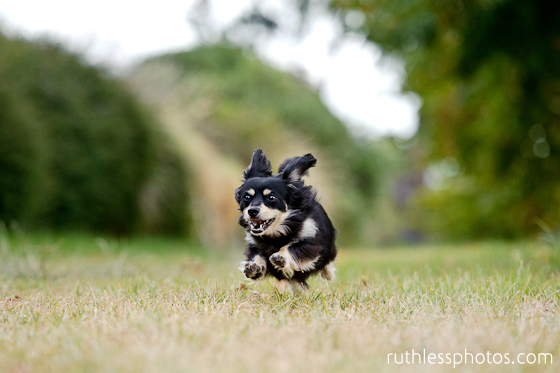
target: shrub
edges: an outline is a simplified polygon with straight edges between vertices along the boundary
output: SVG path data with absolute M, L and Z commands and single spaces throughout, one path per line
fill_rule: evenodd
M 77 56 L 68 53 L 58 46 L 47 42 L 32 42 L 0 36 L 0 77 L 3 87 L 0 96 L 1 145 L 0 162 L 2 173 L 0 180 L 0 218 L 4 220 L 18 219 L 32 227 L 104 231 L 119 234 L 131 233 L 142 225 L 140 197 L 148 182 L 164 169 L 174 169 L 177 177 L 184 181 L 186 174 L 180 162 L 169 162 L 164 159 L 174 159 L 172 147 L 166 147 L 167 139 L 157 132 L 157 123 L 139 104 L 119 80 L 112 78 L 104 71 L 86 64 Z M 186 193 L 168 188 L 167 193 L 185 205 Z M 177 232 L 185 229 L 179 221 L 164 224 Z M 162 220 L 178 220 L 171 214 Z M 184 182 L 180 181 L 174 187 L 184 187 Z M 160 199 L 168 198 L 159 194 Z

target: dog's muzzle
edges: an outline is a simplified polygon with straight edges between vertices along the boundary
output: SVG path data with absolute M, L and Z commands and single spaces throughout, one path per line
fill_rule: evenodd
M 249 222 L 252 234 L 262 234 L 272 223 L 275 219 L 276 218 L 272 218 L 272 219 L 265 220 L 253 219 L 249 219 Z

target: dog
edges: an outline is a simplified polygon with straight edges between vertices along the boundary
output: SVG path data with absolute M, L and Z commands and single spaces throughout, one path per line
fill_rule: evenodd
M 243 172 L 243 183 L 234 193 L 241 213 L 238 222 L 246 231 L 247 248 L 245 252 L 246 261 L 242 261 L 239 269 L 243 272 L 246 278 L 255 281 L 261 280 L 266 276 L 272 276 L 279 280 L 278 287 L 283 291 L 303 290 L 308 288 L 307 279 L 312 275 L 319 273 L 322 278 L 327 281 L 333 280 L 335 276 L 334 260 L 337 254 L 335 243 L 336 232 L 327 214 L 316 198 L 316 193 L 311 186 L 306 186 L 302 178 L 310 167 L 314 167 L 318 161 L 310 154 L 286 159 L 279 168 L 277 175 L 273 175 L 271 164 L 260 148 L 253 152 L 251 163 Z

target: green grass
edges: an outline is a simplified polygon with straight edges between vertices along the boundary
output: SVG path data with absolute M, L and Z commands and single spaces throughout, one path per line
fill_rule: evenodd
M 327 285 L 318 279 L 311 281 L 312 290 L 291 295 L 277 293 L 271 280 L 247 286 L 236 267 L 242 256 L 243 247 L 226 250 L 207 250 L 176 240 L 160 238 L 139 238 L 118 240 L 81 235 L 9 235 L 3 234 L 0 238 L 0 367 L 7 372 L 283 372 L 291 371 L 414 372 L 482 371 L 503 372 L 556 372 L 560 363 L 560 321 L 558 315 L 560 284 L 558 253 L 552 247 L 536 242 L 488 242 L 475 244 L 424 246 L 410 248 L 341 250 L 337 263 L 339 279 Z M 454 369 L 452 364 L 432 364 L 399 365 L 387 362 L 388 353 L 402 353 L 413 350 L 435 353 L 508 353 L 511 359 L 519 353 L 552 353 L 554 364 L 461 364 Z

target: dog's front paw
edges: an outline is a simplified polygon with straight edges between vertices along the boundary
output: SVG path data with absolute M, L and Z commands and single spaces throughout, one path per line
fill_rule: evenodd
M 242 270 L 245 276 L 249 279 L 253 280 L 257 280 L 264 276 L 265 267 L 264 266 L 260 266 L 254 262 L 245 262 L 245 264 Z
M 286 264 L 286 259 L 280 254 L 276 253 L 272 255 L 269 258 L 270 261 L 276 269 L 281 270 L 285 268 Z

